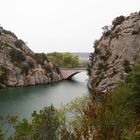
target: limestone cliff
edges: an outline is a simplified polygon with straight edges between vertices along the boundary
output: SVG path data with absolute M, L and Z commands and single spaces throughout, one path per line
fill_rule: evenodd
M 41 84 L 45 84 L 61 80 L 61 75 L 58 67 L 57 67 L 48 60 L 47 56 L 43 53 L 39 54 L 40 53 L 37 54 L 30 50 L 23 41 L 18 39 L 15 34 L 0 27 L 0 88 L 2 88 L 12 86 L 23 86 Z
M 102 37 L 98 40 L 95 41 L 94 46 L 94 53 L 91 53 L 90 57 L 91 65 L 89 72 L 90 77 L 88 83 L 88 87 L 91 89 L 95 89 L 104 92 L 113 88 L 118 81 L 123 78 L 130 72 L 132 68 L 140 54 L 140 12 L 138 13 L 136 12 L 127 17 L 121 16 L 114 19 L 112 23 L 111 27 L 106 26 L 103 28 L 104 30 Z

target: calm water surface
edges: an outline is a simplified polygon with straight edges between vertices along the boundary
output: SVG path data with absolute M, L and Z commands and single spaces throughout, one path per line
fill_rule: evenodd
M 57 107 L 59 107 L 62 105 L 64 105 L 77 97 L 90 94 L 89 93 L 89 92 L 86 85 L 88 76 L 87 78 L 86 72 L 82 72 L 84 73 L 77 74 L 73 79 L 75 80 L 71 81 L 64 81 L 57 83 L 46 85 L 32 86 L 28 87 L 12 88 L 4 89 L 0 90 L 0 114 L 6 115 L 9 114 L 16 114 L 20 116 L 22 118 L 29 118 L 29 117 L 33 111 L 34 110 L 39 110 L 46 106 L 48 106 L 52 104 Z

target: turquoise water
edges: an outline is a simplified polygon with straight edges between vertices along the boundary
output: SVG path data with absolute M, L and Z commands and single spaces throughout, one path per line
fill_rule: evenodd
M 86 72 L 84 72 L 79 74 L 78 74 L 74 77 L 72 81 L 64 81 L 47 85 L 41 85 L 25 87 L 13 88 L 4 89 L 0 90 L 0 114 L 5 115 L 11 114 L 16 114 L 20 116 L 22 118 L 30 118 L 31 113 L 35 110 L 39 110 L 46 106 L 48 106 L 52 104 L 56 107 L 59 107 L 68 103 L 77 97 L 90 94 L 87 88 L 87 83 L 86 81 L 88 77 L 87 78 Z

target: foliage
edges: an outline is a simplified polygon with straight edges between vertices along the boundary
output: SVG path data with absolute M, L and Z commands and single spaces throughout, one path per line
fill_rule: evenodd
M 64 65 L 63 63 L 64 67 L 69 67 L 67 68 L 74 67 L 78 67 L 79 65 L 79 60 L 78 56 L 74 56 L 70 53 L 67 52 L 63 54 L 63 61 Z
M 98 46 L 100 42 L 100 40 L 95 40 L 93 44 L 94 52 L 96 54 L 100 54 L 100 48 L 99 50 Z M 93 56 L 93 54 L 90 55 Z
M 113 91 L 109 92 L 106 94 L 94 92 L 92 96 L 92 102 L 91 102 L 85 106 L 81 114 L 82 117 L 78 116 L 79 119 L 75 122 L 71 124 L 71 129 L 73 130 L 69 130 L 68 128 L 63 130 L 63 134 L 62 137 L 64 140 L 63 136 L 65 137 L 69 137 L 69 139 L 68 140 L 74 139 L 72 140 L 83 139 L 90 139 L 88 138 L 99 140 L 103 139 L 110 140 L 112 139 L 117 140 L 138 140 L 140 137 L 140 122 L 139 118 L 140 98 L 140 89 L 139 85 L 140 81 L 140 61 L 135 67 L 132 73 L 132 74 L 127 77 L 125 82 L 123 82 L 119 83 Z
M 21 62 L 26 61 L 26 57 L 24 56 L 23 52 L 13 48 L 14 49 L 10 49 L 9 52 L 9 54 L 11 58 L 11 62 L 16 62 L 20 63 Z
M 61 71 L 58 65 L 54 64 L 53 67 L 55 71 L 59 74 L 61 73 Z
M 91 71 L 91 67 L 90 63 L 87 67 L 87 72 L 88 76 L 91 76 L 92 70 Z
M 44 67 L 47 73 L 52 73 L 52 69 L 50 65 L 51 64 L 45 64 Z
M 100 40 L 95 40 L 93 44 L 94 52 L 94 53 L 98 55 L 99 54 L 101 53 L 99 48 L 98 47 L 98 46 L 100 42 Z M 91 55 L 92 57 L 92 54 Z
M 128 73 L 132 71 L 131 67 L 128 65 L 129 66 L 125 66 L 124 69 L 125 72 Z
M 81 62 L 81 67 L 83 67 L 88 68 L 88 67 L 90 64 L 90 62 L 85 60 L 81 60 L 80 64 Z
M 126 66 L 130 64 L 130 63 L 126 58 L 123 63 L 124 66 Z
M 45 61 L 48 62 L 48 58 L 46 54 L 44 53 L 35 53 L 35 56 L 34 56 L 37 63 L 43 65 L 44 65 Z
M 36 66 L 34 66 L 34 62 L 31 60 L 29 60 L 28 63 L 30 69 L 32 69 Z
M 125 72 L 128 73 L 132 71 L 131 66 L 130 68 L 130 63 L 126 58 L 123 63 L 124 69 Z
M 5 137 L 8 132 L 9 129 L 17 122 L 18 116 L 16 115 L 8 115 L 6 116 L 0 115 L 0 140 L 5 140 Z
M 47 54 L 48 58 L 49 59 L 59 66 L 59 67 L 74 68 L 79 66 L 80 64 L 78 56 L 75 56 L 68 52 L 62 53 L 52 52 L 54 53 L 49 53 Z
M 0 41 L 0 49 L 2 50 L 5 46 L 6 43 L 2 41 Z
M 28 60 L 26 64 L 26 62 L 19 66 L 21 69 L 21 74 L 23 74 L 28 75 L 29 71 L 30 70 L 34 68 L 35 68 L 34 62 L 32 60 Z M 15 64 L 16 64 L 16 63 L 15 62 Z
M 89 57 L 90 65 L 92 66 L 94 63 L 94 56 L 95 58 L 94 53 L 90 53 Z
M 131 85 L 133 94 L 131 96 L 131 105 L 134 109 L 136 113 L 137 112 L 140 116 L 140 85 L 139 87 L 140 79 L 140 61 L 138 61 L 132 72 L 131 77 L 129 77 L 129 81 Z
M 12 36 L 17 39 L 16 35 L 12 32 L 10 31 L 6 31 L 8 30 L 3 29 L 3 33 L 8 34 Z
M 24 43 L 21 39 L 14 42 L 14 43 L 17 48 L 21 48 Z
M 8 74 L 9 70 L 4 66 L 1 66 L 0 69 L 0 82 L 3 83 L 7 80 L 8 76 Z
M 104 64 L 100 62 L 99 64 L 98 62 L 98 70 L 102 70 L 104 68 Z
M 0 128 L 0 140 L 4 140 L 4 136 L 2 130 Z
M 92 95 L 92 102 L 87 102 L 87 104 L 81 107 L 85 108 L 84 109 L 80 111 L 81 116 L 77 116 L 77 120 L 72 120 L 70 124 L 69 124 L 71 129 L 63 129 L 62 133 L 62 139 L 66 138 L 67 136 L 67 140 L 71 140 L 71 139 L 75 140 L 80 139 L 90 139 L 88 138 L 99 140 L 104 139 L 108 140 L 112 139 L 117 140 L 123 140 L 131 134 L 132 139 L 139 136 L 139 132 L 131 132 L 131 127 L 133 128 L 137 119 L 134 117 L 133 112 L 129 107 L 129 98 L 131 94 L 131 88 L 125 83 L 120 83 L 112 92 L 107 95 L 105 95 L 101 93 L 94 93 L 94 95 Z M 70 108 L 70 112 L 75 111 L 77 115 L 78 110 L 76 108 L 75 110 L 75 105 Z M 79 108 L 79 104 L 75 104 L 77 105 Z M 135 134 L 133 136 L 132 133 L 133 133 Z M 128 132 L 126 135 L 126 131 Z
M 47 53 L 48 59 L 52 61 L 56 64 L 61 67 L 63 67 L 63 53 L 54 52 L 52 53 Z
M 139 60 L 137 64 L 134 68 L 130 75 L 126 77 L 125 81 L 118 83 L 114 89 L 105 93 L 94 91 L 93 92 L 90 97 L 78 98 L 66 105 L 60 109 L 55 109 L 52 105 L 43 109 L 38 114 L 35 110 L 32 115 L 32 119 L 30 122 L 25 119 L 17 123 L 16 127 L 15 125 L 16 133 L 8 140 L 59 140 L 57 139 L 66 140 L 80 140 L 84 139 L 86 140 L 90 139 L 101 140 L 138 140 L 140 137 L 140 121 L 139 117 L 140 113 L 140 85 L 139 87 L 140 79 L 140 64 Z
M 118 16 L 120 17 L 116 17 L 112 22 L 113 28 L 117 27 L 116 26 L 121 24 L 125 19 L 125 17 L 123 16 Z
M 99 45 L 100 41 L 101 40 L 95 40 L 93 44 L 93 48 L 95 48 Z
M 138 28 L 132 31 L 132 35 L 138 35 L 140 32 L 140 27 L 138 27 Z
M 60 126 L 61 126 L 63 121 L 60 118 L 60 117 L 62 114 L 60 115 L 56 109 L 55 109 L 52 104 L 50 107 L 46 107 L 38 113 L 35 110 L 32 114 L 32 118 L 31 122 L 29 122 L 25 119 L 21 120 L 23 121 L 18 122 L 16 126 L 15 127 L 16 132 L 12 137 L 11 135 L 10 140 L 57 140 L 59 132 Z
M 103 29 L 103 35 L 106 37 L 110 35 L 111 34 L 111 30 L 109 26 L 105 26 L 101 28 Z
M 29 75 L 28 74 L 28 73 L 30 69 L 28 64 L 23 64 L 22 67 L 21 74 Z

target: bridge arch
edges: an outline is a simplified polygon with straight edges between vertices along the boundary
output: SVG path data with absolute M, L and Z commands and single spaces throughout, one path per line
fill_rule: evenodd
M 62 79 L 65 80 L 71 80 L 73 76 L 81 72 L 86 71 L 86 68 L 62 68 L 60 69 L 61 71 Z

